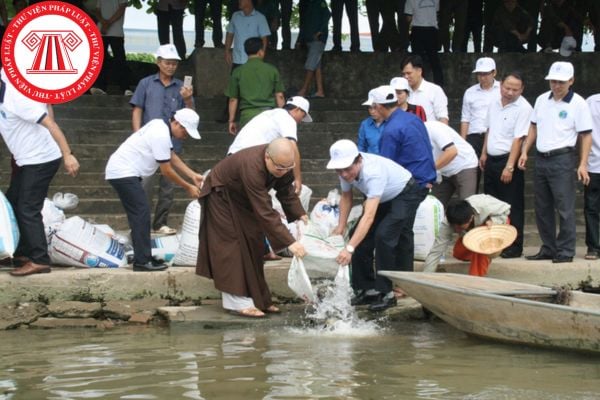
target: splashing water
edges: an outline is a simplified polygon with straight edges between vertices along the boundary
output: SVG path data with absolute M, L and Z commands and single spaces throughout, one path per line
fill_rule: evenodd
M 350 285 L 349 280 L 348 267 L 341 267 L 333 282 L 329 280 L 322 282 L 319 286 L 319 300 L 313 305 L 312 310 L 307 311 L 306 316 L 309 319 L 316 322 L 315 326 L 307 329 L 314 333 L 336 335 L 359 336 L 373 336 L 381 333 L 383 328 L 378 325 L 376 321 L 369 321 L 361 319 L 357 314 L 355 309 L 350 302 L 353 295 L 353 291 Z

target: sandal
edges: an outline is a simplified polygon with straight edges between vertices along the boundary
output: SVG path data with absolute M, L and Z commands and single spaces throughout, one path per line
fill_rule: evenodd
M 241 317 L 252 318 L 263 318 L 265 317 L 265 313 L 258 309 L 253 307 L 248 308 L 239 310 L 229 310 L 229 312 L 233 315 Z
M 267 309 L 263 310 L 267 313 L 281 313 L 281 311 L 277 306 L 273 305 L 271 305 Z
M 598 258 L 598 254 L 595 252 L 588 252 L 584 257 L 584 259 L 589 260 L 597 260 Z

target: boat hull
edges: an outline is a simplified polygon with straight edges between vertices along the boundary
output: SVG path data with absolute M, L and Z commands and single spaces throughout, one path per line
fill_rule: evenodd
M 553 294 L 552 289 L 536 286 L 492 279 L 453 274 L 433 274 L 389 271 L 382 271 L 382 275 L 388 277 L 399 287 L 433 313 L 451 325 L 469 334 L 502 341 L 548 347 L 553 347 L 600 352 L 600 302 L 595 295 L 571 291 L 575 303 L 580 302 L 581 307 L 556 304 L 530 299 L 537 296 L 548 300 Z M 519 297 L 519 293 L 523 294 L 526 298 Z M 442 279 L 436 279 L 435 275 Z

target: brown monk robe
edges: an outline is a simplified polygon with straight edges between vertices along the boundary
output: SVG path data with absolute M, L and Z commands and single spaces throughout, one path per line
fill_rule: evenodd
M 288 220 L 292 222 L 300 218 L 306 219 L 305 212 L 292 186 L 294 165 L 293 150 L 288 150 L 289 139 L 276 139 L 268 145 L 260 145 L 242 150 L 220 161 L 210 172 L 206 178 L 200 195 L 201 215 L 199 238 L 199 250 L 196 270 L 197 274 L 214 280 L 215 288 L 228 294 L 252 298 L 257 309 L 265 311 L 272 307 L 271 295 L 264 274 L 264 236 L 266 235 L 273 249 L 277 251 L 287 247 L 301 257 L 304 253 L 304 249 L 293 237 L 282 223 L 278 212 L 273 209 L 269 189 L 274 188 Z M 276 149 L 283 146 L 290 156 L 281 158 L 281 152 Z M 257 310 L 253 310 L 263 315 L 252 314 L 246 316 L 265 316 Z

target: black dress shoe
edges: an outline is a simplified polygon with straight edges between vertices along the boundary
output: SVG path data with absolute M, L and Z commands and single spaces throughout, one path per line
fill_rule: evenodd
M 395 296 L 391 297 L 383 297 L 380 302 L 375 303 L 371 304 L 368 308 L 369 311 L 374 312 L 378 312 L 383 311 L 389 308 L 397 305 L 397 300 Z
M 563 256 L 556 256 L 556 257 L 552 259 L 552 263 L 569 263 L 573 261 L 573 257 Z
M 382 294 L 379 293 L 375 294 L 367 294 L 367 291 L 363 290 L 358 295 L 354 296 L 351 300 L 351 305 L 353 306 L 364 305 L 369 305 L 375 303 L 380 302 L 382 298 Z
M 553 260 L 555 257 L 551 255 L 545 254 L 541 252 L 536 253 L 538 254 L 524 257 L 528 260 Z
M 162 263 L 157 262 L 155 259 L 144 264 L 140 264 L 134 263 L 133 266 L 133 271 L 138 272 L 150 272 L 166 270 L 168 266 Z
M 521 257 L 522 253 L 522 251 L 517 249 L 512 249 L 508 248 L 503 251 L 502 252 L 500 256 L 503 258 L 509 259 L 512 258 L 517 258 Z

